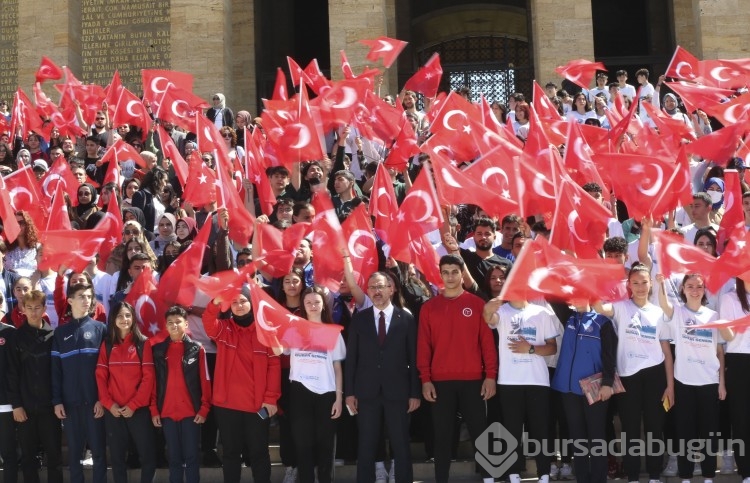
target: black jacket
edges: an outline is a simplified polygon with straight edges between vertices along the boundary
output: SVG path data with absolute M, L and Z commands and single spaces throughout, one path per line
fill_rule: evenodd
M 7 381 L 7 375 L 9 363 L 9 354 L 15 335 L 16 330 L 13 326 L 2 323 L 0 323 L 0 405 L 6 405 L 10 403 L 7 391 L 8 386 Z
M 194 363 L 189 363 L 190 359 L 197 359 L 202 345 L 186 336 L 183 338 L 184 350 L 182 361 L 182 367 L 186 385 L 194 408 L 197 413 L 200 410 L 202 393 L 201 386 L 200 364 Z M 158 411 L 161 413 L 163 406 L 167 384 L 167 378 L 168 372 L 166 354 L 172 339 L 168 338 L 161 343 L 155 344 L 152 348 L 156 378 L 156 402 Z
M 25 323 L 16 331 L 14 340 L 11 346 L 8 377 L 8 393 L 10 404 L 15 408 L 22 407 L 28 410 L 32 410 L 36 408 L 52 406 L 51 357 L 54 331 L 48 322 L 43 322 L 42 328 L 37 329 Z

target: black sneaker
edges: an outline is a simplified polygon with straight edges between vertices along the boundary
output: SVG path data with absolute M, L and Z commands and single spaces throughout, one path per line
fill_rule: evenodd
M 203 455 L 202 462 L 202 466 L 208 468 L 222 468 L 222 462 L 217 453 L 215 449 L 204 452 Z

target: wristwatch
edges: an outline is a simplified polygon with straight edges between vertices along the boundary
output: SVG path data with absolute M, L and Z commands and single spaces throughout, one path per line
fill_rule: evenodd
M 528 353 L 531 354 L 535 354 L 535 347 L 534 345 L 530 345 L 530 347 Z

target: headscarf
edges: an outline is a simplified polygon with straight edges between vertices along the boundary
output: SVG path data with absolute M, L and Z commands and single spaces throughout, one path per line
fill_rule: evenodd
M 244 110 L 242 110 L 237 112 L 236 117 L 238 117 L 242 118 L 245 122 L 245 123 L 248 128 L 251 126 L 252 122 L 251 116 L 249 112 Z
M 664 109 L 669 115 L 673 115 L 679 112 L 677 97 L 673 94 L 669 93 L 664 96 L 664 101 L 666 101 L 666 99 L 671 98 L 675 103 L 675 108 L 671 110 L 670 110 L 665 107 Z
M 197 235 L 197 224 L 195 219 L 191 217 L 183 217 L 177 222 L 181 221 L 185 223 L 188 227 L 189 233 L 187 237 L 183 239 L 177 238 L 178 242 L 182 243 L 186 240 L 193 240 Z M 176 222 L 175 224 L 175 235 L 176 233 Z
M 714 177 L 708 179 L 704 184 L 703 191 L 709 194 L 708 188 L 715 185 L 719 187 L 722 193 L 721 199 L 717 202 L 712 204 L 712 210 L 718 210 L 722 206 L 724 199 L 723 192 L 724 194 L 725 186 L 724 181 L 720 178 Z
M 96 189 L 93 185 L 88 183 L 84 183 L 78 187 L 78 191 L 82 187 L 87 187 L 91 193 L 91 197 L 88 203 L 84 204 L 78 196 L 78 204 L 75 208 L 77 215 L 83 220 L 87 219 L 91 212 L 98 210 L 97 201 L 98 197 Z
M 19 150 L 16 156 L 16 161 L 18 165 L 19 168 L 26 166 L 31 164 L 31 154 L 29 150 L 24 148 Z M 24 153 L 28 155 L 28 161 L 22 165 L 21 156 Z
M 221 93 L 217 93 L 212 97 L 218 97 L 219 99 L 219 107 L 220 109 L 224 109 L 226 106 L 225 96 Z

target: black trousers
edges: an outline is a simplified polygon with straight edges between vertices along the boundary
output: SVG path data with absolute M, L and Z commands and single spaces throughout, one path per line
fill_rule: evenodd
M 743 479 L 750 477 L 750 410 L 750 377 L 750 354 L 734 353 L 726 353 L 725 358 L 725 380 L 729 403 L 731 418 L 732 439 L 744 441 L 744 452 L 737 447 L 733 448 L 735 460 L 739 474 Z
M 16 483 L 18 480 L 18 464 L 17 445 L 13 415 L 12 411 L 0 412 L 0 455 L 3 461 L 2 467 L 3 471 L 3 479 L 4 483 Z
M 84 483 L 84 476 L 81 460 L 87 442 L 92 454 L 93 464 L 93 483 L 106 483 L 106 451 L 104 418 L 94 418 L 94 404 L 65 405 L 66 418 L 64 422 L 65 430 L 68 446 L 68 463 L 71 483 Z
M 16 432 L 22 455 L 21 464 L 25 483 L 39 483 L 40 480 L 36 457 L 40 445 L 46 454 L 47 464 L 47 483 L 63 483 L 61 446 L 62 442 L 62 429 L 60 421 L 55 415 L 52 406 L 26 410 L 27 420 L 22 423 L 16 423 Z
M 472 380 L 468 381 L 445 381 L 433 382 L 437 396 L 436 401 L 432 405 L 432 414 L 434 438 L 435 480 L 440 483 L 448 481 L 451 462 L 451 456 L 455 430 L 456 414 L 459 410 L 467 426 L 472 440 L 476 440 L 487 428 L 486 415 L 486 405 L 481 395 L 482 380 Z M 489 477 L 489 474 L 481 467 L 482 477 Z
M 642 370 L 633 375 L 621 378 L 626 392 L 616 395 L 622 430 L 626 434 L 625 439 L 626 444 L 624 460 L 624 468 L 629 481 L 637 481 L 640 471 L 640 456 L 631 454 L 627 449 L 633 446 L 634 441 L 641 438 L 641 422 L 643 426 L 645 436 L 656 442 L 663 442 L 663 430 L 665 415 L 662 400 L 663 394 L 666 388 L 666 376 L 663 363 Z M 662 469 L 663 456 L 659 454 L 646 454 L 646 466 L 650 479 L 659 479 Z
M 499 385 L 500 402 L 502 410 L 503 425 L 518 442 L 517 452 L 518 458 L 508 471 L 509 474 L 520 474 L 524 467 L 523 442 L 523 429 L 524 421 L 528 422 L 528 432 L 530 438 L 541 442 L 550 449 L 552 448 L 547 441 L 549 437 L 549 410 L 550 388 L 546 386 L 526 385 Z M 548 475 L 550 470 L 550 458 L 545 451 L 540 451 L 535 458 L 537 469 L 537 476 Z
M 567 420 L 560 392 L 552 390 L 550 392 L 550 415 L 549 422 L 550 426 L 548 435 L 550 439 L 556 439 L 563 442 L 567 442 L 570 438 L 570 434 Z M 571 460 L 571 453 L 572 449 L 567 443 L 560 446 L 561 460 L 562 463 L 569 463 Z M 552 382 L 556 368 L 548 367 L 549 379 Z
M 396 483 L 412 483 L 412 471 L 409 430 L 408 400 L 386 400 L 381 396 L 371 399 L 358 399 L 358 410 L 359 448 L 357 464 L 357 483 L 373 483 L 375 479 L 375 461 L 381 430 L 381 426 L 384 419 L 395 462 Z
M 695 459 L 689 459 L 687 451 L 687 441 L 699 439 L 710 445 L 699 452 L 702 456 L 700 462 L 702 475 L 707 478 L 713 478 L 716 470 L 717 462 L 716 453 L 718 449 L 719 413 L 718 384 L 711 384 L 699 386 L 690 386 L 675 380 L 675 412 L 676 434 L 681 447 L 685 446 L 685 450 L 678 456 L 678 472 L 680 478 L 691 479 L 693 472 Z M 713 455 L 708 454 L 710 450 Z
M 600 402 L 590 405 L 585 396 L 569 393 L 557 393 L 560 397 L 564 410 L 570 437 L 575 443 L 572 449 L 576 478 L 579 483 L 601 483 L 607 481 L 607 454 L 591 454 L 592 440 L 607 441 L 606 429 L 608 401 Z M 589 455 L 581 454 L 580 448 L 587 448 Z
M 218 427 L 212 405 L 206 418 L 206 420 L 201 426 L 201 451 L 205 453 L 212 450 L 216 451 L 218 435 Z M 214 376 L 216 361 L 216 353 L 210 353 L 206 352 L 206 364 L 211 381 L 214 381 Z
M 107 441 L 112 469 L 112 475 L 115 483 L 127 483 L 128 479 L 126 461 L 130 438 L 132 438 L 140 458 L 141 466 L 141 483 L 152 483 L 156 468 L 155 433 L 148 407 L 143 407 L 136 410 L 131 418 L 115 417 L 108 411 L 105 412 L 105 424 Z
M 287 467 L 296 467 L 298 466 L 290 419 L 292 412 L 290 394 L 290 382 L 289 378 L 290 368 L 281 368 L 281 395 L 278 401 L 278 405 L 280 412 L 277 418 L 279 426 L 279 450 L 282 464 Z
M 263 419 L 256 413 L 235 410 L 215 406 L 213 409 L 216 416 L 223 448 L 223 474 L 225 483 L 239 483 L 241 475 L 241 457 L 245 450 L 249 451 L 249 457 L 254 483 L 270 483 L 271 473 L 271 464 L 268 446 L 269 442 L 269 419 Z
M 331 411 L 336 399 L 336 392 L 317 394 L 307 389 L 301 382 L 291 382 L 290 389 L 292 435 L 297 456 L 298 477 L 301 483 L 315 483 L 315 466 L 318 470 L 317 475 L 319 483 L 330 483 L 332 479 L 332 466 L 333 462 L 336 430 L 336 420 L 331 418 Z

